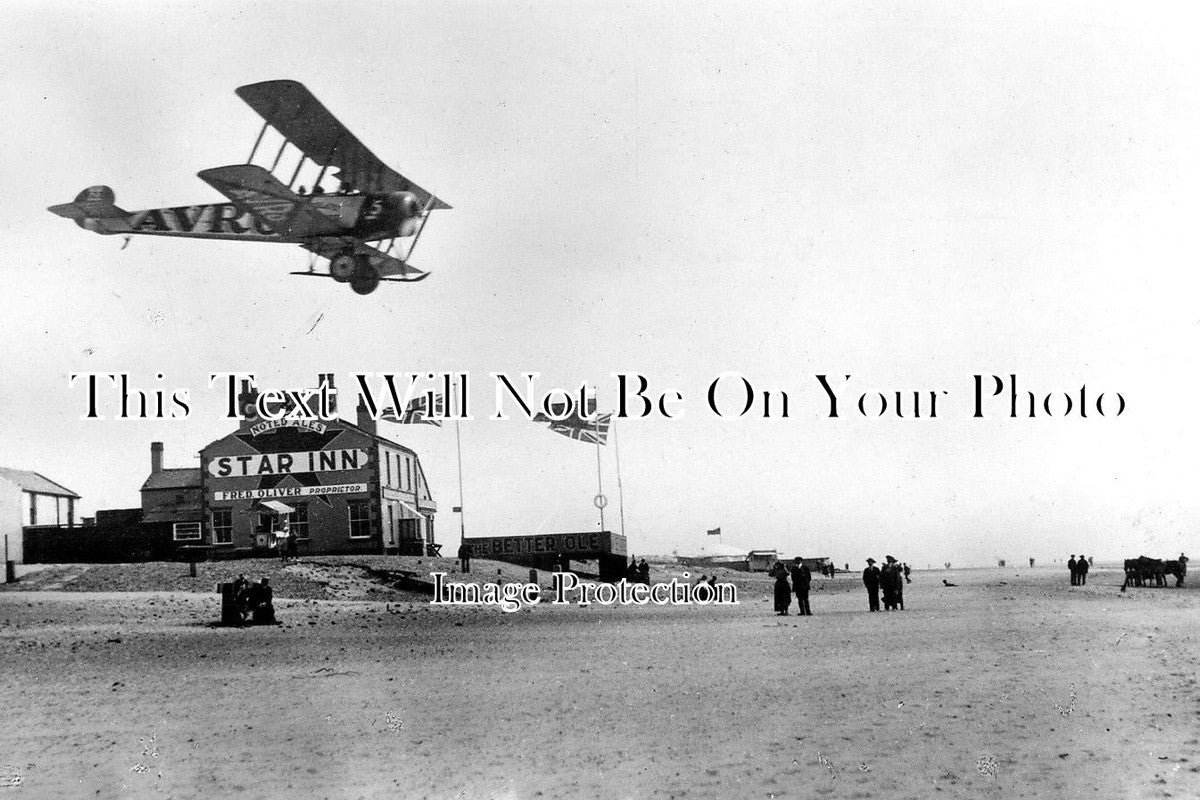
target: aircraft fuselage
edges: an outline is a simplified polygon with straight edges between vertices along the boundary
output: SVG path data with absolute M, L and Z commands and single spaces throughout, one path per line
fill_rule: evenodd
M 303 242 L 319 236 L 346 236 L 362 241 L 410 235 L 404 214 L 389 195 L 319 195 L 305 198 L 309 205 L 320 213 L 321 221 L 316 230 L 307 231 L 305 236 L 285 236 L 273 230 L 261 216 L 263 209 L 259 209 L 260 217 L 232 202 L 148 209 L 130 212 L 124 217 L 85 218 L 78 221 L 82 227 L 103 234 L 136 234 L 215 239 L 227 239 L 289 243 Z

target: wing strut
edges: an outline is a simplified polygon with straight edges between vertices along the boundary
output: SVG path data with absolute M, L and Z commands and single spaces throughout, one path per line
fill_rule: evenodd
M 285 138 L 281 146 L 269 171 L 269 172 L 273 174 L 278 165 L 285 150 L 290 141 Z
M 423 209 L 421 222 L 416 231 L 407 253 L 403 261 L 406 262 L 410 259 L 427 221 L 431 210 L 437 198 L 431 194 Z
M 261 143 L 266 131 L 270 124 L 265 121 L 255 142 L 247 162 L 248 164 L 252 163 L 258 148 Z
M 314 187 L 319 186 L 327 170 L 332 158 L 333 154 L 336 150 L 337 146 L 340 141 L 340 135 L 333 143 L 330 148 L 328 153 L 325 158 L 315 183 L 314 182 Z
M 302 153 L 301 157 L 293 174 L 287 185 L 289 189 L 291 189 L 297 178 L 302 168 L 307 160 L 307 156 Z

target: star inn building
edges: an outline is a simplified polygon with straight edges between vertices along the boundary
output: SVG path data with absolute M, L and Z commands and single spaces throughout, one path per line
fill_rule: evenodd
M 375 420 L 360 406 L 355 424 L 340 418 L 329 420 L 264 420 L 253 414 L 256 392 L 244 383 L 239 400 L 245 418 L 234 432 L 205 446 L 200 452 L 198 487 L 201 499 L 199 520 L 180 519 L 171 526 L 176 549 L 189 544 L 211 546 L 214 558 L 269 552 L 275 533 L 285 524 L 299 555 L 375 553 L 428 554 L 435 544 L 434 517 L 437 509 L 416 452 L 378 434 Z M 332 375 L 322 375 L 320 381 L 332 383 Z

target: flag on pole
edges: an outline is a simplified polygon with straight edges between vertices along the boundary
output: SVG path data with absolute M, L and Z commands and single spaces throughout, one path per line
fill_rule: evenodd
M 716 528 L 707 530 L 707 535 L 713 535 L 720 536 L 721 532 L 720 526 Z
M 561 421 L 574 424 L 579 420 L 586 422 L 597 413 L 596 395 L 592 394 L 585 398 L 585 407 L 582 411 L 576 410 L 574 414 Z M 551 402 L 548 407 L 555 416 L 563 417 L 568 407 L 568 401 Z M 559 421 L 539 411 L 531 418 L 536 422 L 553 424 Z
M 438 393 L 434 398 L 434 410 L 438 417 L 431 417 L 427 408 L 426 396 L 422 395 L 411 400 L 402 415 L 397 414 L 394 407 L 387 407 L 381 413 L 379 418 L 401 424 L 429 424 L 441 426 L 442 422 L 441 416 L 444 416 L 445 406 L 444 397 Z
M 573 439 L 591 444 L 606 445 L 612 417 L 611 413 L 596 416 L 593 420 L 584 420 L 576 416 L 572 416 L 562 420 L 553 420 L 543 415 L 537 421 L 548 423 L 550 430 Z

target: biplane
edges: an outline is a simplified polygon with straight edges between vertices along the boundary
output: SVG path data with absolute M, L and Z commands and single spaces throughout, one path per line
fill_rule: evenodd
M 127 211 L 116 206 L 114 192 L 107 186 L 88 187 L 70 203 L 52 206 L 48 210 L 96 233 L 294 243 L 313 253 L 308 270 L 290 274 L 326 277 L 350 285 L 354 292 L 364 295 L 373 292 L 381 281 L 415 282 L 429 275 L 408 263 L 431 212 L 452 207 L 384 164 L 338 121 L 299 81 L 275 80 L 240 86 L 235 92 L 265 120 L 246 163 L 201 170 L 198 175 L 230 202 Z M 269 127 L 284 138 L 269 169 L 254 163 Z M 289 145 L 300 151 L 299 161 L 286 184 L 275 174 Z M 310 192 L 296 183 L 307 161 L 320 168 Z M 402 255 L 395 252 L 397 239 L 413 238 Z M 315 271 L 315 256 L 328 260 L 328 272 Z M 327 174 L 337 185 L 327 192 L 321 186 Z

